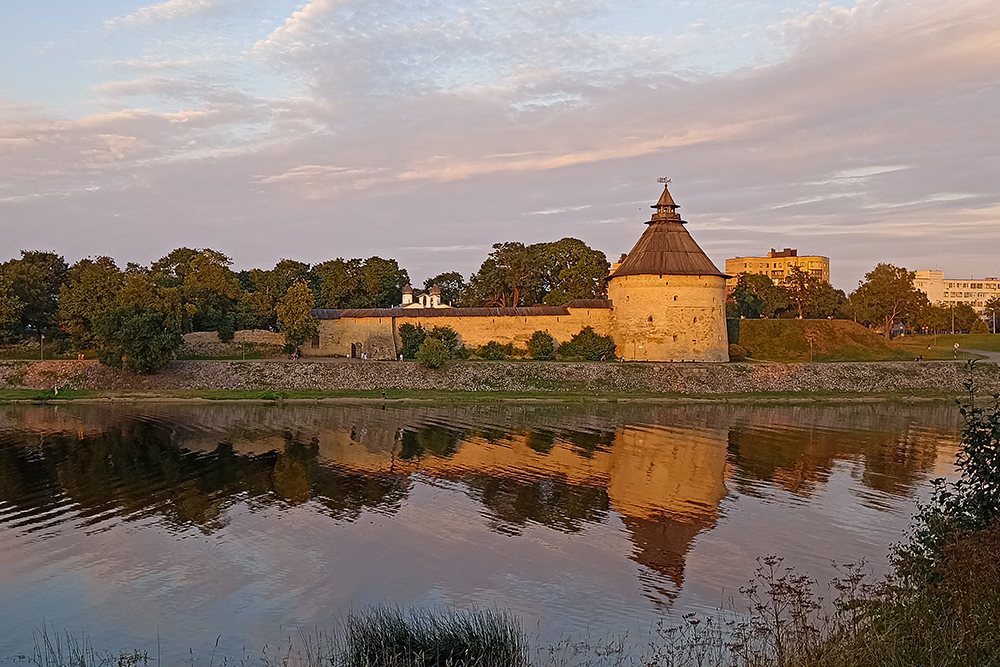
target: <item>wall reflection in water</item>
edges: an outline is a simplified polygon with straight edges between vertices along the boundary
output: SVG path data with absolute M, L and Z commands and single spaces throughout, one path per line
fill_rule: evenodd
M 467 406 L 444 409 L 361 406 L 283 408 L 247 406 L 109 408 L 105 407 L 6 407 L 0 413 L 0 526 L 31 536 L 53 535 L 70 518 L 93 530 L 109 520 L 153 519 L 179 533 L 194 528 L 208 535 L 227 526 L 227 509 L 237 502 L 251 507 L 308 505 L 336 521 L 351 522 L 367 511 L 393 515 L 407 502 L 415 482 L 447 483 L 479 503 L 485 524 L 498 533 L 517 535 L 533 524 L 572 534 L 615 516 L 627 532 L 646 597 L 669 604 L 683 587 L 686 557 L 696 537 L 723 519 L 729 494 L 765 498 L 779 494 L 808 497 L 824 487 L 836 465 L 846 463 L 868 495 L 861 500 L 877 508 L 890 496 L 906 495 L 931 473 L 945 471 L 956 447 L 956 420 L 951 406 L 911 408 L 868 406 L 783 409 L 715 406 L 624 406 Z

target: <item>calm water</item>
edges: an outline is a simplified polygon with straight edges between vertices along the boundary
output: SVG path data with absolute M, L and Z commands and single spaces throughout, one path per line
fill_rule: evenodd
M 541 639 L 642 631 L 661 615 L 714 609 L 751 576 L 756 556 L 774 552 L 823 581 L 834 574 L 829 563 L 866 557 L 881 570 L 890 543 L 899 539 L 932 477 L 951 474 L 960 423 L 954 406 L 863 405 L 836 407 L 651 406 L 637 405 L 560 406 L 539 404 L 429 408 L 365 406 L 0 406 L 0 658 L 31 649 L 33 631 L 43 625 L 88 633 L 96 646 L 111 650 L 139 647 L 155 652 L 158 633 L 165 665 L 209 653 L 217 638 L 223 655 L 251 654 L 302 628 L 330 627 L 345 611 L 379 601 L 417 605 L 501 605 L 519 614 Z

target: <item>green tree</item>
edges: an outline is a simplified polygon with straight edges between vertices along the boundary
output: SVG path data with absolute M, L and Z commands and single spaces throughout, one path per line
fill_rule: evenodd
M 993 334 L 999 333 L 996 327 L 1000 326 L 997 322 L 1000 321 L 1000 295 L 992 297 L 985 305 L 984 316 L 989 325 Z
M 592 327 L 586 326 L 568 342 L 562 344 L 559 348 L 559 354 L 564 357 L 578 358 L 590 361 L 597 361 L 603 359 L 613 359 L 616 354 L 616 346 L 612 337 L 597 334 Z
M 0 273 L 4 274 L 10 283 L 10 289 L 22 306 L 16 334 L 36 337 L 40 332 L 50 336 L 56 331 L 56 315 L 58 308 L 58 299 L 61 287 L 67 278 L 68 268 L 64 258 L 52 252 L 22 250 L 20 258 L 10 260 L 0 266 Z
M 955 332 L 970 332 L 977 321 L 982 321 L 979 315 L 971 305 L 964 303 L 958 303 L 953 306 L 954 328 Z
M 925 307 L 921 309 L 914 319 L 914 328 L 926 328 L 929 333 L 937 333 L 951 331 L 951 309 L 943 307 L 939 305 L 933 305 L 928 303 Z
M 11 281 L 0 271 L 0 341 L 12 338 L 19 327 L 23 304 L 14 293 Z
M 440 339 L 427 337 L 421 345 L 416 355 L 417 361 L 422 365 L 428 368 L 441 368 L 450 357 L 448 350 L 444 343 Z
M 474 306 L 503 307 L 515 307 L 525 304 L 531 305 L 541 300 L 542 278 L 542 271 L 538 255 L 523 244 L 515 242 L 493 244 L 494 250 L 482 264 L 478 272 L 471 276 L 465 298 L 465 305 Z
M 445 272 L 424 281 L 424 292 L 429 291 L 432 287 L 437 286 L 441 291 L 441 302 L 447 304 L 455 304 L 459 303 L 466 285 L 462 274 L 455 272 Z
M 880 329 L 884 337 L 891 338 L 892 327 L 898 322 L 904 322 L 917 316 L 922 309 L 927 307 L 928 303 L 926 295 L 915 288 L 913 282 L 915 274 L 903 268 L 881 262 L 860 281 L 859 286 L 850 296 L 851 306 L 859 322 L 866 325 Z
M 848 301 L 846 294 L 842 290 L 836 289 L 828 283 L 818 280 L 809 292 L 804 311 L 807 318 L 825 318 L 834 317 L 847 318 L 846 312 Z
M 279 330 L 285 333 L 287 345 L 296 347 L 317 334 L 318 330 L 318 322 L 312 314 L 313 302 L 313 296 L 308 284 L 303 281 L 299 281 L 289 288 L 286 294 L 276 305 Z
M 147 273 L 126 273 L 125 283 L 117 296 L 117 307 L 157 313 L 163 316 L 167 328 L 183 332 L 183 328 L 186 313 L 180 295 L 179 289 L 175 287 L 164 287 L 156 283 L 151 275 Z
M 548 332 L 539 330 L 533 333 L 527 344 L 528 352 L 532 359 L 539 360 L 550 360 L 555 359 L 556 341 Z
M 729 316 L 753 319 L 774 317 L 789 307 L 790 303 L 786 292 L 778 286 L 766 275 L 746 273 L 740 273 L 737 277 L 737 283 L 728 301 Z
M 266 329 L 270 330 L 276 327 L 277 316 L 275 312 L 275 301 L 268 293 L 257 291 L 243 291 L 240 296 L 236 309 L 236 328 L 240 330 L 247 329 Z
M 242 291 L 234 273 L 230 270 L 231 260 L 226 256 L 218 252 L 205 250 L 190 260 L 184 276 L 182 291 L 186 309 L 191 316 L 192 329 L 196 331 L 210 331 L 229 332 L 234 328 L 236 306 Z
M 402 290 L 410 281 L 406 270 L 400 268 L 396 261 L 375 256 L 365 260 L 357 259 L 346 260 L 340 258 L 316 265 L 313 270 L 319 282 L 319 301 L 323 308 L 386 308 L 398 305 L 402 302 Z
M 171 359 L 183 340 L 176 318 L 171 318 L 161 313 L 138 306 L 132 306 L 101 312 L 94 320 L 94 331 L 99 342 L 98 357 L 102 364 L 117 368 L 124 368 L 136 374 L 151 374 L 164 367 Z
M 405 359 L 415 359 L 416 355 L 427 336 L 426 332 L 421 325 L 414 325 L 409 323 L 405 323 L 399 326 L 399 333 L 402 344 L 401 352 Z
M 94 319 L 105 311 L 113 309 L 117 306 L 119 293 L 125 284 L 126 276 L 110 257 L 102 256 L 95 259 L 82 259 L 69 270 L 68 282 L 62 285 L 60 292 L 58 319 L 60 328 L 69 338 L 77 350 L 97 347 L 97 340 L 94 330 Z
M 550 305 L 560 305 L 575 299 L 586 299 L 603 298 L 606 294 L 606 280 L 609 274 L 610 266 L 604 253 L 591 248 L 581 240 L 567 237 L 555 242 L 536 244 L 528 248 L 536 255 L 540 267 L 541 279 L 541 290 L 544 294 L 542 301 Z

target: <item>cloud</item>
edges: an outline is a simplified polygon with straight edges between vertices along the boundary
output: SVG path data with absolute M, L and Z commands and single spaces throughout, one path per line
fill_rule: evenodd
M 265 38 L 255 43 L 255 49 L 263 49 L 287 42 L 289 40 L 301 35 L 309 30 L 319 16 L 330 11 L 337 5 L 344 4 L 350 0 L 310 0 L 302 9 L 295 12 L 280 26 L 274 30 Z
M 91 218 L 94 244 L 119 242 L 100 222 L 109 212 L 144 202 L 132 224 L 158 230 L 142 243 L 169 236 L 179 243 L 211 245 L 211 232 L 251 260 L 273 253 L 302 257 L 335 246 L 338 254 L 394 254 L 431 276 L 442 268 L 425 248 L 485 248 L 499 239 L 543 240 L 578 234 L 613 257 L 630 247 L 658 192 L 654 177 L 667 173 L 693 234 L 713 252 L 751 253 L 781 244 L 830 255 L 849 279 L 886 252 L 899 263 L 940 253 L 971 266 L 996 267 L 986 248 L 1000 241 L 996 188 L 1000 134 L 1000 16 L 987 0 L 858 2 L 851 10 L 827 6 L 774 27 L 785 54 L 763 65 L 719 72 L 687 72 L 675 67 L 699 41 L 697 26 L 680 46 L 666 34 L 617 34 L 600 26 L 614 3 L 496 0 L 470 10 L 465 3 L 443 0 L 420 4 L 357 0 L 336 20 L 319 20 L 341 2 L 310 2 L 249 53 L 229 60 L 226 68 L 183 67 L 194 52 L 123 62 L 147 76 L 98 84 L 94 97 L 111 112 L 73 121 L 45 119 L 39 109 L 0 107 L 0 195 L 22 220 L 65 219 L 65 211 Z M 288 85 L 282 92 L 251 93 L 261 71 Z M 12 222 L 11 239 L 32 231 L 28 223 Z M 960 222 L 962 234 L 946 234 L 950 218 Z M 78 208 L 50 203 L 83 198 Z M 482 260 L 471 251 L 465 271 Z M 90 253 L 113 252 L 95 244 Z
M 145 25 L 182 18 L 206 12 L 224 4 L 231 2 L 231 0 L 165 0 L 167 1 L 143 7 L 131 14 L 110 19 L 105 23 L 109 27 L 118 27 L 128 25 Z

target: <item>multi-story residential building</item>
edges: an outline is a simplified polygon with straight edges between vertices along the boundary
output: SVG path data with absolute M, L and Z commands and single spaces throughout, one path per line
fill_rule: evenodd
M 772 248 L 765 257 L 739 257 L 727 259 L 725 272 L 729 277 L 727 281 L 727 288 L 732 289 L 736 284 L 738 274 L 743 273 L 763 274 L 769 277 L 776 283 L 783 282 L 792 267 L 797 266 L 823 282 L 830 283 L 830 262 L 828 257 L 822 256 L 799 256 L 797 249 L 785 249 L 778 251 Z
M 978 279 L 946 279 L 942 271 L 928 270 L 915 271 L 914 286 L 925 293 L 931 303 L 941 305 L 949 305 L 963 303 L 970 305 L 979 313 L 983 313 L 987 302 L 1000 295 L 1000 279 L 993 277 Z

